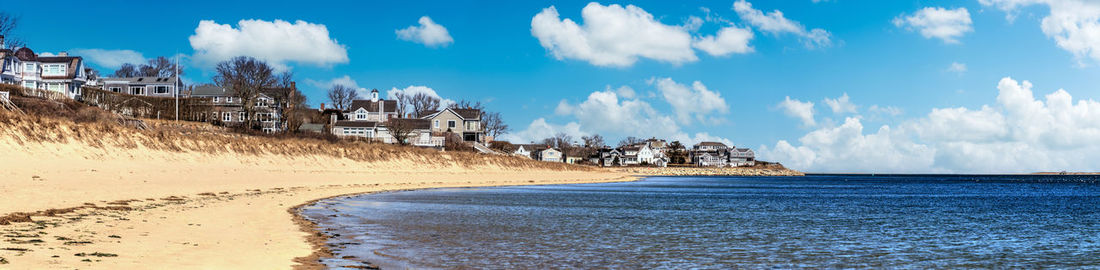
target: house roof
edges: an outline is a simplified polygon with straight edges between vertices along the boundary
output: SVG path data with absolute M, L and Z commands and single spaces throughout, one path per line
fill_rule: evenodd
M 426 119 L 402 118 L 393 118 L 395 119 L 390 119 L 382 126 L 389 126 L 403 124 L 407 124 L 412 125 L 413 129 L 431 129 L 430 121 Z
M 385 113 L 396 112 L 397 106 L 397 102 L 394 100 L 380 100 L 377 102 L 370 100 L 353 100 L 351 105 L 348 109 L 349 112 L 352 112 L 362 108 L 370 112 L 378 112 L 381 103 Z
M 356 121 L 344 120 L 336 121 L 336 123 L 332 126 L 337 127 L 363 127 L 372 128 L 377 126 L 379 122 L 369 121 Z
M 748 148 L 733 148 L 735 149 L 731 149 L 731 151 L 742 152 L 752 152 L 754 151 Z
M 480 119 L 481 115 L 481 111 L 477 109 L 452 109 L 454 112 L 460 116 L 465 119 Z
M 213 85 L 202 85 L 198 86 L 195 86 L 192 91 L 192 96 L 225 96 L 233 94 L 224 88 L 219 86 Z
M 543 150 L 549 148 L 547 145 L 539 144 L 516 144 L 518 150 L 518 147 L 523 147 L 524 150 L 531 152 L 535 152 Z
M 109 81 L 116 82 L 125 82 L 129 84 L 171 84 L 175 81 L 173 77 L 131 77 L 125 78 L 113 77 L 100 79 L 105 82 Z
M 477 109 L 465 109 L 447 108 L 440 111 L 431 111 L 421 118 L 429 119 L 434 118 L 439 114 L 446 111 L 450 111 L 457 115 L 464 120 L 480 120 L 481 114 L 481 110 Z
M 701 142 L 695 145 L 698 146 L 715 146 L 728 147 L 724 144 L 719 142 Z
M 36 54 L 31 49 L 24 47 L 23 48 L 17 49 L 15 52 L 16 57 L 20 60 L 23 61 L 37 61 L 38 58 Z

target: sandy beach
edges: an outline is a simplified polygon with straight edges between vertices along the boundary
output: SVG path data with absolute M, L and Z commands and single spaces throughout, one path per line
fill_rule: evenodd
M 7 119 L 0 131 L 0 194 L 4 194 L 0 204 L 0 269 L 128 269 L 151 268 L 188 269 L 271 269 L 310 268 L 297 261 L 308 262 L 315 249 L 308 243 L 310 232 L 298 224 L 290 209 L 313 200 L 345 194 L 421 188 L 601 182 L 632 180 L 624 174 L 610 171 L 542 166 L 528 161 L 492 160 L 466 162 L 475 154 L 419 152 L 394 158 L 365 161 L 352 155 L 337 157 L 327 154 L 305 155 L 278 154 L 275 150 L 293 146 L 273 144 L 254 148 L 254 153 L 243 153 L 228 145 L 219 150 L 197 151 L 185 147 L 170 150 L 146 140 L 160 135 L 154 132 L 136 132 L 129 138 L 112 138 L 120 133 L 102 132 L 96 128 L 47 119 L 28 121 Z M 32 138 L 27 131 L 46 133 L 50 138 Z M 210 143 L 173 138 L 175 144 Z M 226 140 L 232 143 L 253 143 L 246 140 Z

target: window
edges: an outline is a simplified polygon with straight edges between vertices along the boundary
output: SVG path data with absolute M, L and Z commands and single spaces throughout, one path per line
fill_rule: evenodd
M 159 94 L 167 94 L 169 91 L 169 87 L 167 86 L 155 86 L 154 89 L 154 93 Z
M 109 89 L 111 92 L 120 93 L 122 89 L 121 87 L 110 87 Z
M 232 103 L 233 101 L 233 97 L 226 97 L 226 102 L 228 103 Z
M 356 120 L 363 120 L 367 119 L 367 117 L 366 113 L 365 113 L 360 112 L 356 114 Z
M 64 91 L 63 86 L 61 83 L 48 83 L 46 86 L 47 90 L 56 91 L 60 92 L 63 91 Z
M 434 128 L 439 128 L 440 124 L 439 126 L 439 120 L 434 120 L 433 125 Z
M 35 72 L 35 65 L 32 63 L 25 63 L 24 66 L 24 72 Z
M 220 102 L 220 97 L 213 97 L 212 100 L 215 104 L 216 103 Z
M 135 95 L 143 95 L 144 93 L 144 87 L 130 87 L 130 94 Z
M 32 81 L 26 81 L 28 82 L 24 82 L 24 87 L 29 88 L 35 88 L 35 83 Z
M 454 120 L 448 120 L 448 128 L 455 128 L 456 126 L 456 121 Z
M 43 65 L 43 75 L 65 75 L 66 71 L 66 66 L 63 64 L 45 64 L 47 65 Z
M 239 112 L 239 117 L 238 121 L 244 121 L 246 119 L 246 115 L 245 112 Z
M 225 112 L 223 117 L 223 121 L 227 121 L 225 122 L 231 121 L 231 113 L 227 112 Z

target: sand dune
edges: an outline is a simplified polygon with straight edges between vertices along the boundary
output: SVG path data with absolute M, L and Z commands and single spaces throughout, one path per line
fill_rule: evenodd
M 512 158 L 362 144 L 336 145 L 322 141 L 258 138 L 191 129 L 183 130 L 159 128 L 140 131 L 98 123 L 77 124 L 63 119 L 26 117 L 0 114 L 0 216 L 0 259 L 0 269 L 67 269 L 78 268 L 111 269 L 156 268 L 187 269 L 282 269 L 307 266 L 294 261 L 309 262 L 314 249 L 288 209 L 315 199 L 353 193 L 420 188 L 592 182 L 632 180 L 623 173 L 531 161 Z

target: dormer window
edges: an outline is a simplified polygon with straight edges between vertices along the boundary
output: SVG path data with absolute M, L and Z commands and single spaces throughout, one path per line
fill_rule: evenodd
M 361 111 L 356 113 L 356 120 L 366 120 L 367 118 L 367 114 Z
M 216 103 L 220 102 L 220 97 L 213 97 L 213 102 Z

